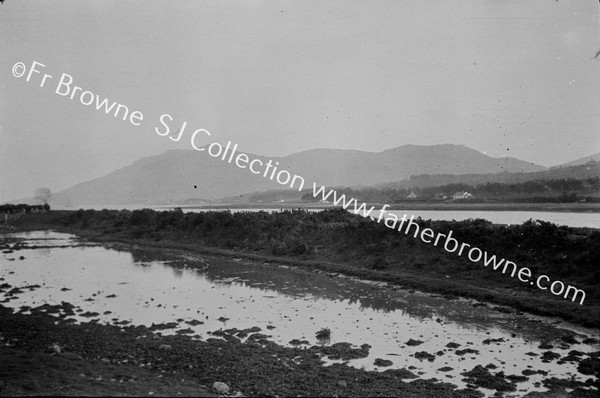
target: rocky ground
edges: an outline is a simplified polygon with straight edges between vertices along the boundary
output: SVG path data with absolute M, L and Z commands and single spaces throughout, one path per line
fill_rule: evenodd
M 496 392 L 496 396 L 522 396 L 518 384 L 527 379 L 527 375 L 506 375 L 492 365 L 478 366 L 463 374 L 469 388 L 458 390 L 451 384 L 434 379 L 421 380 L 408 369 L 390 370 L 379 372 L 361 370 L 342 364 L 323 367 L 322 358 L 346 360 L 368 356 L 369 345 L 354 348 L 348 343 L 302 348 L 287 348 L 268 341 L 268 332 L 257 327 L 241 330 L 233 329 L 213 332 L 214 337 L 203 341 L 181 331 L 171 335 L 163 335 L 164 331 L 175 326 L 166 324 L 152 326 L 102 325 L 94 321 L 77 324 L 66 318 L 78 309 L 67 303 L 25 309 L 16 313 L 5 307 L 0 307 L 0 395 L 158 395 L 213 396 L 225 391 L 230 396 L 392 396 L 415 397 L 481 397 L 480 387 Z M 596 397 L 598 384 L 589 379 L 585 382 L 552 378 L 543 383 L 554 396 Z M 569 360 L 578 361 L 581 374 L 600 376 L 600 352 L 585 355 L 574 351 Z M 440 368 L 440 380 L 445 370 Z
M 305 349 L 281 347 L 266 340 L 265 335 L 256 330 L 244 344 L 234 335 L 244 331 L 230 330 L 206 341 L 200 341 L 184 334 L 162 336 L 159 330 L 169 326 L 158 325 L 153 328 L 129 326 L 100 325 L 94 322 L 75 324 L 55 315 L 68 313 L 71 308 L 67 303 L 59 306 L 47 306 L 28 315 L 16 313 L 4 307 L 0 307 L 0 336 L 2 344 L 0 348 L 0 395 L 178 395 L 209 396 L 218 392 L 213 388 L 215 382 L 225 383 L 229 389 L 229 395 L 330 396 L 334 395 L 361 396 L 380 395 L 414 397 L 477 397 L 481 395 L 474 389 L 456 391 L 451 384 L 420 380 L 409 382 L 417 377 L 407 370 L 390 370 L 380 373 L 363 371 L 344 365 L 322 367 L 320 358 L 324 355 L 341 358 L 350 358 L 368 354 L 368 346 L 355 350 L 345 344 Z

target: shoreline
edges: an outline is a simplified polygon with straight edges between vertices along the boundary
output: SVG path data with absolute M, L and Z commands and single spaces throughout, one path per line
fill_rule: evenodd
M 239 392 L 247 396 L 382 396 L 477 398 L 484 396 L 479 388 L 525 393 L 513 379 L 501 372 L 494 375 L 484 367 L 485 360 L 472 369 L 468 366 L 461 375 L 470 377 L 470 384 L 460 389 L 448 379 L 442 377 L 425 379 L 406 368 L 368 371 L 344 364 L 324 365 L 323 357 L 360 358 L 368 355 L 369 345 L 353 348 L 348 343 L 300 348 L 283 346 L 271 341 L 258 326 L 253 327 L 255 334 L 243 342 L 235 334 L 238 330 L 208 331 L 209 337 L 203 340 L 185 334 L 162 335 L 159 331 L 168 328 L 166 323 L 154 326 L 103 324 L 93 321 L 75 324 L 64 318 L 78 308 L 64 302 L 56 305 L 46 305 L 16 312 L 0 304 L 0 354 L 0 395 L 56 394 L 61 395 L 95 395 L 218 396 L 212 387 L 215 382 L 227 383 L 231 396 Z M 281 264 L 328 272 L 332 278 L 338 273 L 403 286 L 444 295 L 450 300 L 456 297 L 454 289 L 463 282 L 438 279 L 411 273 L 397 274 L 365 269 L 357 269 L 345 264 L 301 260 L 282 256 L 272 256 L 171 241 L 154 241 L 147 239 L 128 239 L 101 231 L 60 226 L 42 222 L 39 217 L 33 217 L 14 232 L 49 229 L 77 235 L 85 240 L 103 243 L 126 250 L 137 247 L 185 253 L 203 253 L 225 258 L 242 257 L 271 266 Z M 565 377 L 544 382 L 547 392 L 526 394 L 532 398 L 553 393 L 565 393 L 564 386 L 574 389 L 568 396 L 588 398 L 597 393 L 597 381 L 573 382 Z M 503 292 L 483 289 L 476 294 L 492 294 L 498 299 L 516 300 L 524 298 L 511 291 Z
M 449 382 L 437 379 L 420 379 L 407 369 L 368 371 L 343 364 L 325 366 L 320 356 L 339 355 L 349 358 L 362 356 L 368 351 L 368 346 L 355 350 L 343 344 L 336 346 L 314 346 L 307 348 L 281 347 L 259 334 L 243 342 L 232 334 L 220 333 L 218 338 L 198 339 L 181 334 L 163 335 L 154 328 L 143 326 L 120 326 L 99 324 L 93 321 L 73 324 L 39 310 L 30 315 L 15 313 L 0 304 L 0 332 L 5 343 L 0 348 L 0 374 L 4 375 L 0 383 L 0 395 L 51 395 L 218 396 L 212 386 L 216 382 L 228 384 L 230 397 L 239 392 L 246 396 L 384 396 L 477 398 L 483 395 L 474 388 L 459 389 Z
M 447 275 L 441 275 L 423 270 L 417 272 L 404 269 L 400 271 L 361 268 L 352 263 L 342 263 L 321 258 L 313 259 L 304 259 L 236 249 L 231 249 L 164 239 L 159 240 L 137 239 L 120 236 L 110 232 L 64 226 L 46 222 L 39 222 L 39 217 L 32 216 L 18 224 L 16 232 L 21 232 L 31 230 L 50 229 L 61 232 L 71 233 L 96 242 L 125 244 L 164 250 L 180 250 L 229 258 L 239 257 L 263 263 L 273 263 L 337 274 L 378 282 L 386 282 L 405 289 L 414 289 L 427 293 L 439 294 L 450 299 L 460 296 L 498 305 L 507 306 L 513 310 L 527 312 L 531 314 L 559 318 L 565 321 L 587 327 L 600 327 L 600 303 L 580 305 L 556 296 L 552 296 L 540 291 L 529 291 L 518 285 L 512 286 L 495 285 L 483 287 L 474 285 L 478 280 L 466 280 Z
M 404 210 L 408 211 L 415 210 L 446 211 L 516 211 L 549 212 L 566 213 L 570 212 L 577 213 L 600 213 L 600 203 L 481 203 L 424 203 L 407 202 L 401 203 L 390 204 L 389 210 Z M 227 203 L 204 205 L 157 205 L 149 207 L 158 210 L 167 210 L 179 207 L 183 209 L 221 210 L 232 209 L 275 209 L 279 208 L 288 210 L 295 209 L 322 210 L 338 208 L 339 206 L 319 204 L 314 204 L 303 202 L 274 202 L 272 203 Z M 376 210 L 384 206 L 384 203 L 375 203 L 367 202 L 367 206 L 375 206 Z

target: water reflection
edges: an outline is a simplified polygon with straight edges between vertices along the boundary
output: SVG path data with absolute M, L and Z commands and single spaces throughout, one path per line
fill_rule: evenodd
M 526 316 L 518 316 L 501 312 L 503 309 L 495 305 L 476 307 L 480 304 L 473 300 L 459 299 L 450 300 L 443 297 L 395 288 L 387 284 L 356 280 L 338 274 L 313 272 L 292 267 L 239 259 L 232 260 L 215 257 L 209 257 L 187 254 L 180 257 L 174 252 L 135 248 L 128 253 L 123 246 L 110 245 L 110 249 L 131 254 L 134 265 L 148 268 L 158 264 L 169 268 L 176 278 L 196 278 L 203 279 L 217 286 L 249 288 L 255 289 L 265 295 L 273 294 L 309 300 L 318 299 L 322 300 L 341 301 L 349 306 L 372 310 L 383 313 L 394 313 L 420 322 L 433 321 L 447 325 L 451 323 L 458 327 L 484 332 L 488 331 L 491 325 L 508 333 L 515 333 L 527 340 L 541 341 L 560 337 L 555 326 L 539 321 L 540 317 Z M 500 309 L 494 312 L 488 307 Z
M 49 248 L 38 248 L 37 247 L 36 252 L 45 257 L 48 257 L 51 253 L 51 249 Z
M 416 366 L 425 376 L 434 377 L 441 366 L 449 366 L 455 369 L 453 383 L 461 384 L 459 372 L 479 364 L 494 363 L 509 374 L 518 374 L 525 366 L 534 366 L 560 378 L 570 373 L 577 375 L 576 364 L 540 363 L 539 355 L 544 351 L 538 348 L 540 341 L 556 341 L 554 351 L 565 357 L 570 348 L 560 348 L 560 338 L 570 329 L 598 338 L 598 332 L 563 324 L 559 328 L 552 320 L 492 311 L 488 308 L 474 307 L 471 300 L 449 300 L 439 297 L 333 275 L 239 259 L 228 259 L 164 250 L 153 250 L 119 244 L 73 247 L 77 242 L 66 234 L 40 233 L 36 234 L 14 234 L 0 238 L 4 245 L 22 242 L 26 249 L 1 255 L 0 276 L 13 286 L 39 284 L 42 288 L 22 294 L 5 304 L 15 308 L 25 305 L 56 304 L 66 300 L 84 311 L 98 312 L 100 321 L 128 320 L 136 324 L 175 322 L 185 328 L 190 327 L 203 338 L 212 337 L 207 332 L 235 327 L 241 329 L 258 326 L 276 342 L 286 344 L 293 339 L 307 340 L 311 344 L 318 344 L 315 333 L 325 327 L 332 329 L 328 344 L 346 342 L 372 345 L 369 358 L 352 361 L 353 365 L 373 369 L 373 358 L 385 358 L 393 361 L 393 367 Z M 463 348 L 475 347 L 481 353 L 460 356 L 445 347 L 451 341 Z M 422 361 L 413 356 L 420 351 L 443 353 L 434 362 Z M 600 347 L 580 344 L 571 349 L 594 351 Z M 411 338 L 424 342 L 415 348 L 404 344 Z M 484 341 L 489 338 L 504 339 L 503 343 L 485 345 Z M 525 352 L 537 353 L 539 357 L 523 356 Z M 178 320 L 200 322 L 192 326 Z M 8 261 L 19 256 L 26 257 L 21 261 Z M 541 380 L 539 375 L 530 377 L 532 382 Z M 27 249 L 40 245 L 45 248 Z

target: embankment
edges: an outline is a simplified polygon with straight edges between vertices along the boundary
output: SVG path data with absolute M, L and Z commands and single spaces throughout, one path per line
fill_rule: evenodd
M 420 228 L 430 228 L 437 232 L 447 233 L 451 230 L 455 238 L 515 262 L 521 267 L 528 266 L 536 276 L 544 274 L 585 291 L 586 297 L 583 305 L 551 294 L 497 271 L 487 268 L 415 238 L 358 216 L 339 210 L 328 210 L 316 213 L 301 211 L 274 213 L 235 213 L 225 212 L 185 213 L 178 211 L 159 212 L 146 209 L 132 211 L 84 210 L 25 215 L 14 223 L 19 230 L 49 228 L 76 233 L 95 240 L 114 241 L 250 258 L 261 261 L 308 267 L 375 280 L 385 281 L 405 287 L 442 294 L 451 297 L 459 295 L 505 305 L 536 314 L 560 317 L 568 321 L 592 327 L 600 326 L 600 235 L 600 231 L 562 227 L 542 222 L 531 222 L 507 227 L 494 225 L 484 220 L 472 220 L 456 222 L 419 220 Z

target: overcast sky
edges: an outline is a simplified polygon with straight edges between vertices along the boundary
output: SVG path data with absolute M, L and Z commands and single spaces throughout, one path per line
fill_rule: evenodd
M 280 156 L 319 147 L 380 151 L 401 145 L 462 144 L 496 157 L 511 156 L 550 167 L 600 151 L 600 61 L 593 58 L 600 45 L 597 0 L 341 1 L 46 1 L 8 0 L 0 6 L 0 201 L 31 196 L 34 189 L 46 185 L 54 191 L 103 175 L 140 158 L 172 149 L 191 149 L 188 134 L 178 143 L 154 133 L 161 114 L 172 114 L 172 126 L 188 121 L 187 133 L 200 128 L 211 131 L 214 142 L 236 141 L 242 151 L 269 156 Z M 141 112 L 145 120 L 139 126 L 117 119 L 54 92 L 62 72 L 72 75 L 75 85 Z M 34 60 L 47 66 L 41 71 L 53 77 L 40 87 L 41 75 L 34 75 L 29 82 L 12 74 L 13 64 L 23 62 L 28 69 Z

